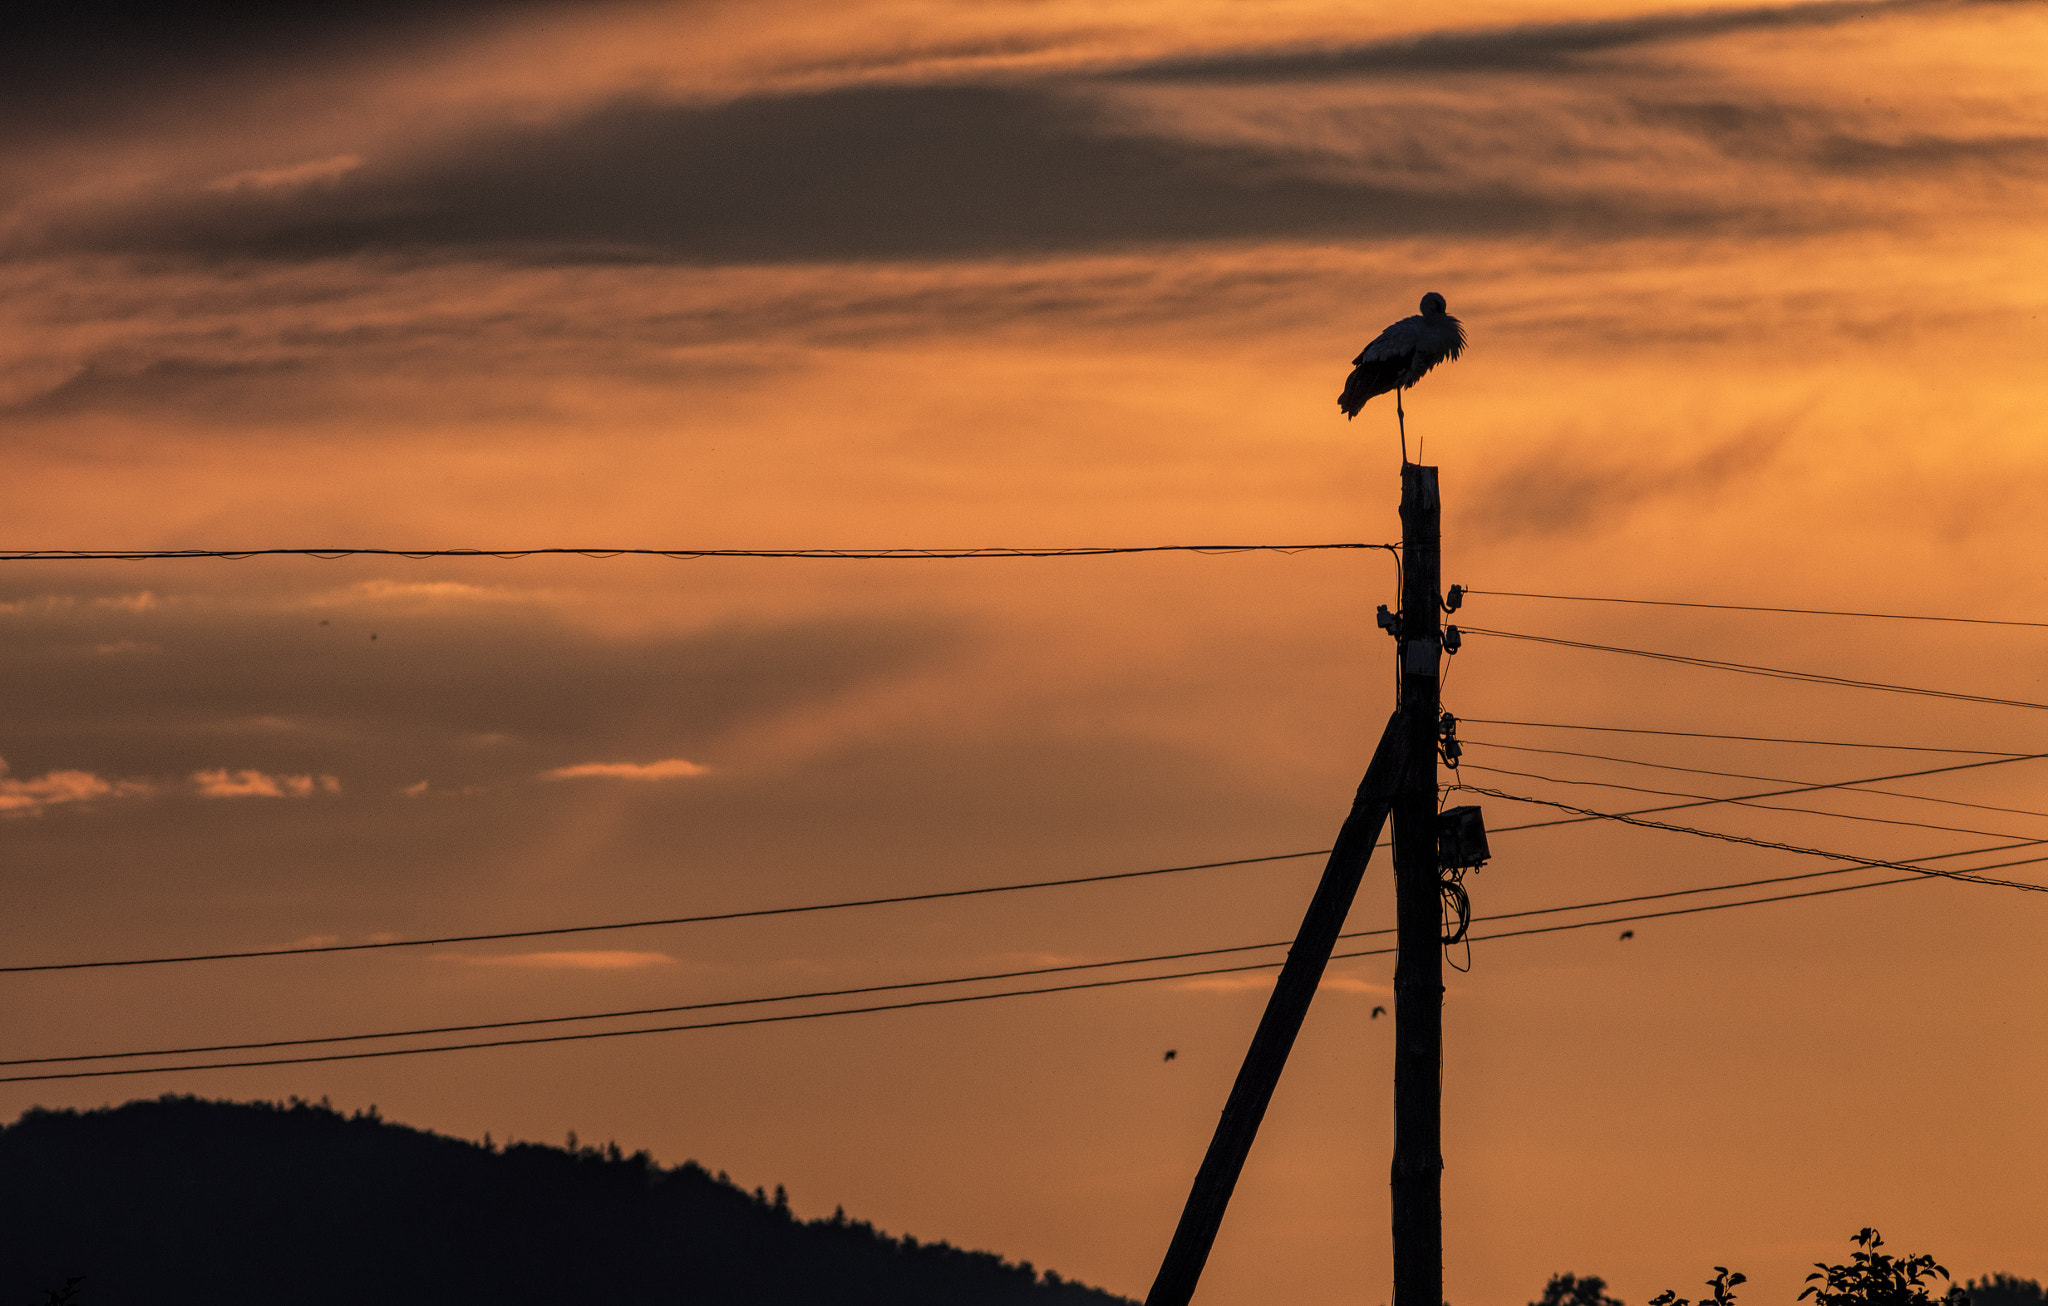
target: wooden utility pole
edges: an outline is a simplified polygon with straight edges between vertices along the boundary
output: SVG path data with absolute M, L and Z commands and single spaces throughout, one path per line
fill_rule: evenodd
M 1405 463 L 1402 470 L 1403 582 L 1399 620 L 1381 609 L 1381 622 L 1397 636 L 1401 700 L 1383 733 L 1233 1087 L 1145 1306 L 1189 1306 L 1242 1168 L 1386 820 L 1393 817 L 1399 955 L 1395 974 L 1396 1136 L 1392 1170 L 1395 1306 L 1442 1306 L 1440 1103 L 1442 968 L 1436 765 L 1443 638 L 1441 616 L 1438 469 Z
M 1398 954 L 1395 976 L 1395 1140 L 1391 1176 L 1395 1306 L 1442 1306 L 1441 1145 L 1441 1095 L 1443 971 L 1438 844 L 1436 747 L 1442 644 L 1440 572 L 1440 511 L 1437 468 L 1405 463 L 1402 469 L 1403 583 L 1399 629 L 1400 715 L 1414 725 L 1406 732 L 1404 777 L 1393 805 Z
M 1415 719 L 1397 711 L 1388 722 L 1326 865 L 1326 869 L 1287 958 L 1228 1099 L 1159 1272 L 1145 1306 L 1187 1306 L 1195 1290 L 1237 1180 L 1401 784 L 1402 769 L 1419 737 L 1426 752 L 1434 748 L 1434 717 Z

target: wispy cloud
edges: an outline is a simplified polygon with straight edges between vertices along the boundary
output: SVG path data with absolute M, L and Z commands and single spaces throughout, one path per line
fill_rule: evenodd
M 1621 17 L 1431 32 L 1354 44 L 1287 50 L 1248 50 L 1153 60 L 1124 70 L 1118 75 L 1134 79 L 1184 81 L 1301 81 L 1381 76 L 1586 71 L 1586 57 L 1647 45 L 1705 39 L 1744 32 L 1826 27 L 1930 9 L 1941 0 L 1811 0 L 1799 3 L 1625 15 Z
M 353 153 L 309 161 L 286 166 L 242 170 L 216 179 L 206 185 L 205 189 L 218 192 L 252 191 L 261 192 L 286 191 L 333 181 L 362 166 L 363 158 Z
M 111 781 L 91 772 L 80 770 L 53 770 L 33 779 L 16 779 L 9 776 L 7 763 L 0 758 L 0 816 L 38 815 L 50 807 L 70 803 L 81 803 L 100 798 L 146 796 L 153 790 L 146 783 L 137 781 Z
M 681 758 L 671 758 L 648 763 L 610 762 L 592 762 L 554 768 L 543 773 L 548 779 L 610 778 L 640 781 L 655 781 L 698 776 L 708 773 L 710 768 Z
M 201 796 L 211 798 L 306 798 L 317 792 L 332 794 L 341 792 L 340 781 L 333 775 L 275 775 L 252 769 L 231 770 L 220 768 L 194 772 L 189 778 Z
M 1229 975 L 1207 976 L 1192 978 L 1175 983 L 1173 987 L 1181 991 L 1231 993 L 1250 991 L 1267 992 L 1273 987 L 1277 971 L 1268 970 Z M 1359 977 L 1344 975 L 1325 975 L 1317 986 L 1318 992 L 1388 996 L 1392 991 L 1390 984 L 1371 982 Z
M 1704 499 L 1767 471 L 1788 442 L 1787 422 L 1775 429 L 1759 428 L 1679 459 L 1630 461 L 1608 452 L 1590 454 L 1566 441 L 1536 450 L 1492 476 L 1479 490 L 1461 524 L 1485 539 L 1498 541 L 1523 536 L 1564 535 L 1585 529 L 1596 522 L 1659 503 Z
M 479 955 L 448 953 L 435 954 L 438 959 L 470 966 L 570 970 L 623 970 L 675 964 L 675 959 L 661 952 L 611 950 L 559 951 L 490 955 Z

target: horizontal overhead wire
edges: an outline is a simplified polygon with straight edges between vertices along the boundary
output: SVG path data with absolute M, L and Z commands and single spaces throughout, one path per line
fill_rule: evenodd
M 1284 962 L 1270 961 L 1150 975 L 1111 978 L 1029 988 L 931 998 L 827 1010 L 759 1015 L 622 1030 L 604 1030 L 402 1048 L 196 1064 L 50 1072 L 0 1077 L 0 1083 L 91 1078 L 358 1060 L 629 1037 L 791 1022 L 1143 984 L 1274 969 Z M 1473 936 L 1476 943 L 1810 898 L 1891 885 L 1926 882 L 1924 872 L 1889 880 L 1584 921 L 1532 927 Z M 1332 961 L 1387 955 L 1397 951 L 1391 947 L 1332 954 Z M 1907 871 L 1918 870 L 1910 865 L 1886 863 Z M 1393 930 L 1366 931 L 1380 935 Z
M 1463 588 L 1463 594 L 1572 602 L 1603 603 L 1781 614 L 1968 624 L 2048 629 L 2048 621 L 2035 621 L 1819 609 L 1583 595 L 1569 595 L 1476 589 Z
M 390 1039 L 659 1015 L 711 1009 L 866 995 L 874 993 L 956 985 L 1209 957 L 1288 946 L 1285 939 L 1265 943 L 925 980 L 601 1012 L 353 1034 L 238 1043 L 0 1060 L 0 1067 L 214 1053 Z M 1579 911 L 1836 876 L 1868 869 L 1859 864 L 1771 877 L 1485 915 L 1474 918 L 1479 923 Z M 1934 855 L 1917 860 L 1931 861 L 1992 854 L 2036 846 L 2046 841 L 2030 841 Z M 1342 933 L 1340 939 L 1375 937 L 1396 932 L 1392 927 Z M 1996 864 L 1990 870 L 2048 860 L 2046 856 Z M 1910 881 L 1903 880 L 1851 886 L 1857 888 Z
M 368 547 L 135 550 L 36 550 L 0 551 L 0 562 L 69 561 L 235 560 L 279 556 L 332 560 L 360 556 L 391 557 L 413 560 L 440 558 L 484 558 L 512 560 L 551 555 L 606 559 L 621 557 L 655 557 L 674 560 L 717 558 L 843 560 L 946 560 L 1075 557 L 1180 552 L 1203 554 L 1228 554 L 1258 552 L 1296 553 L 1333 550 L 1383 550 L 1397 553 L 1399 545 L 1352 542 L 1290 544 L 1183 544 L 1142 546 L 792 549 L 698 549 L 543 547 L 508 549 L 467 548 L 405 549 Z
M 1298 859 L 1326 854 L 1330 849 L 1317 850 L 1123 872 L 787 906 L 604 923 L 345 944 L 333 944 L 69 962 L 0 966 L 0 974 L 145 966 L 330 953 L 360 952 L 461 943 L 485 942 L 770 917 L 968 897 L 1137 879 L 1193 871 Z
M 0 966 L 0 974 L 81 970 L 340 953 L 370 952 L 462 943 L 489 942 L 781 916 L 959 898 L 1136 879 L 1201 870 L 1250 865 L 1328 855 L 1329 848 L 1131 871 L 776 907 L 519 930 L 469 933 L 347 944 L 329 944 Z M 1632 811 L 1629 816 L 1828 790 L 2043 758 L 2048 754 L 1999 755 L 1989 760 L 1843 781 L 1811 784 L 1724 798 L 1708 798 Z M 1504 827 L 1489 832 L 1497 834 L 1576 823 L 1596 818 L 1587 816 Z
M 2048 703 L 1975 695 L 1955 691 L 1868 681 L 1822 673 L 1775 668 L 1693 656 L 1599 644 L 1553 637 L 1467 626 L 1460 626 L 1464 634 L 1533 642 L 1583 650 L 1625 655 L 1696 667 L 1800 682 L 1923 696 L 1956 701 L 2048 711 Z
M 1824 740 L 1805 738 L 1626 727 L 1571 723 L 1519 721 L 1460 716 L 1460 723 L 1483 724 L 1530 728 L 1612 733 L 1842 748 L 1963 754 L 1996 757 L 2020 757 L 2026 755 L 2008 751 L 1859 741 Z

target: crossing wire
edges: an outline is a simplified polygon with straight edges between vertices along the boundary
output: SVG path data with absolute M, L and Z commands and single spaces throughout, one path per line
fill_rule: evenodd
M 284 1047 L 368 1041 L 668 1014 L 722 1008 L 853 996 L 1184 960 L 1287 946 L 1287 939 L 1265 943 L 944 978 L 635 1009 L 343 1035 L 272 1040 L 256 1042 L 0 1060 L 0 1067 L 262 1050 Z M 1868 869 L 1859 864 L 1778 876 L 1478 916 L 1474 923 L 1500 921 L 1780 884 L 1852 873 Z M 1986 855 L 2040 846 L 2048 840 L 2029 841 L 1932 855 L 1916 860 L 1933 861 Z M 1339 939 L 1357 939 L 1395 933 L 1394 927 L 1340 933 Z M 2048 861 L 2046 855 L 1973 868 L 1980 871 Z M 1908 882 L 1902 880 L 1852 886 L 1856 888 Z
M 1522 752 L 1587 759 L 1652 769 L 1785 784 L 1796 783 L 1787 778 L 1655 762 L 1634 758 L 1578 751 L 1508 744 L 1496 741 L 1465 738 L 1460 741 L 1467 749 L 1474 746 Z M 1845 792 L 1864 793 L 1892 798 L 2048 819 L 2048 812 L 2023 809 L 1850 785 L 1845 787 Z M 1782 808 L 1778 810 L 1808 810 Z
M 1594 819 L 1633 817 L 1704 806 L 1747 802 L 1753 800 L 1837 789 L 1851 789 L 1856 786 L 1894 780 L 1965 771 L 2023 761 L 2039 760 L 2048 754 L 1998 755 L 1989 760 L 1833 782 L 1821 783 L 1719 798 L 1710 798 L 1619 813 L 1593 813 L 1502 828 L 1488 833 L 1495 834 L 1575 824 Z M 1459 786 L 1483 793 L 1474 786 Z
M 1761 736 L 1695 731 L 1625 727 L 1576 723 L 1536 722 L 1460 716 L 1458 722 L 1530 728 L 1633 734 L 1669 737 L 1846 748 L 1944 753 L 2014 758 L 2026 755 L 2009 751 L 1856 741 L 1823 740 L 1793 737 Z
M 0 562 L 68 561 L 233 560 L 277 556 L 302 557 L 329 560 L 360 556 L 389 557 L 416 560 L 439 558 L 486 558 L 509 560 L 552 555 L 607 559 L 619 557 L 654 557 L 676 560 L 715 558 L 842 560 L 855 561 L 1080 557 L 1179 552 L 1214 555 L 1259 552 L 1295 553 L 1335 550 L 1382 550 L 1398 553 L 1399 545 L 1350 542 L 1291 544 L 1194 544 L 1044 548 L 996 547 L 937 548 L 763 549 L 698 549 L 543 547 L 508 549 L 465 548 L 403 549 L 366 547 L 139 550 L 27 550 L 0 552 Z
M 2022 839 L 2026 836 L 2009 832 L 1997 832 L 1965 827 L 1952 827 L 1933 823 L 1839 812 L 1803 807 L 1773 805 L 1734 798 L 1716 798 L 1683 791 L 1671 791 L 1609 781 L 1570 779 L 1504 768 L 1493 767 L 1467 761 L 1461 769 L 1544 781 L 1548 783 L 1603 788 L 1668 797 L 1683 797 L 1703 803 L 1724 803 L 1747 807 L 1753 810 L 1805 815 L 1856 822 L 1891 825 L 1998 838 Z M 1849 792 L 1872 792 L 1865 790 L 1849 790 Z
M 113 968 L 335 953 L 363 952 L 458 943 L 484 942 L 767 917 L 967 897 L 1105 882 L 1328 855 L 1330 848 L 1142 870 L 830 902 L 617 922 L 354 943 L 15 965 L 0 967 L 0 974 Z M 2048 754 L 2000 755 L 1989 760 L 1720 798 L 1712 798 L 1636 810 L 1623 815 L 1635 816 L 1705 805 L 1735 803 L 1971 769 L 2042 758 Z M 1596 818 L 1584 816 L 1505 827 L 1489 832 L 1493 835 L 1576 823 Z
M 1926 876 L 1946 878 L 2031 892 L 2048 892 L 2048 884 L 2043 884 L 1981 876 L 1973 872 L 1918 868 L 1903 862 L 1868 858 L 1728 833 L 1645 820 L 1633 814 L 1603 812 L 1557 801 L 1513 794 L 1485 787 L 1461 786 L 1467 791 L 1501 799 L 1549 807 L 1575 813 L 1585 819 L 1613 820 L 1624 824 L 1740 844 L 1770 850 L 1856 862 L 1868 868 L 1902 870 Z
M 1465 635 L 1479 635 L 1645 658 L 1706 669 L 1720 670 L 1799 682 L 1924 696 L 1948 700 L 2036 710 L 2048 710 L 2048 704 L 1963 693 L 1956 691 L 1865 681 L 1823 673 L 1800 671 L 1655 651 L 1605 645 L 1561 638 L 1468 626 L 1459 628 Z
M 624 1030 L 591 1031 L 405 1048 L 183 1065 L 54 1072 L 0 1077 L 0 1083 L 74 1079 L 376 1059 L 519 1046 L 573 1042 L 782 1023 L 1134 985 L 1274 969 L 1285 963 L 1273 961 L 1150 975 L 1126 977 L 818 1011 L 751 1016 Z M 1475 942 L 1552 933 L 1802 899 L 1941 878 L 1942 872 L 1920 872 L 1895 879 L 1586 921 L 1525 928 L 1472 937 Z M 1397 950 L 1391 947 L 1332 954 L 1331 961 L 1388 955 Z M 1917 869 L 1903 864 L 1866 863 L 1862 865 L 1895 865 L 1910 871 Z
M 1583 595 L 1567 595 L 1465 588 L 1464 594 L 1573 602 L 1603 603 L 1765 613 L 1987 625 L 2026 628 L 2048 629 L 2048 622 L 1981 618 L 1767 606 Z

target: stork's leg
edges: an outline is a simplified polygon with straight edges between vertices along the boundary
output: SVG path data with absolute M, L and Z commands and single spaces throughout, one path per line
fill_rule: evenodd
M 1400 428 L 1403 459 L 1403 464 L 1407 466 L 1408 460 L 1405 438 L 1405 416 L 1401 401 L 1401 389 L 1397 386 L 1395 390 L 1397 403 L 1397 418 Z

